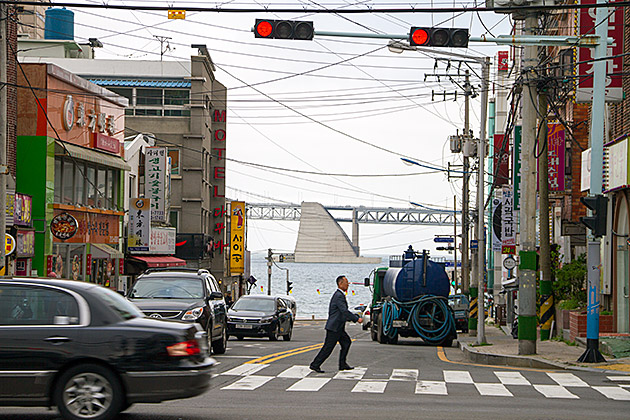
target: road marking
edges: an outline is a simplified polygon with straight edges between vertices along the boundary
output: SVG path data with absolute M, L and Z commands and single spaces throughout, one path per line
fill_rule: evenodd
M 392 373 L 389 380 L 396 381 L 417 381 L 418 376 L 419 372 L 417 369 L 393 369 Z
M 253 359 L 261 357 L 259 356 L 254 356 L 236 355 L 215 355 L 212 357 L 217 358 L 222 358 L 220 359 L 226 358 L 230 358 L 249 359 Z
M 549 371 L 544 369 L 528 368 L 517 367 L 503 366 L 492 365 L 471 363 L 452 361 L 447 358 L 442 346 L 437 346 L 437 355 L 440 360 L 447 363 L 468 366 L 487 367 L 505 369 L 511 370 L 544 372 Z
M 301 379 L 306 377 L 311 371 L 310 366 L 299 365 L 295 365 L 278 374 L 278 377 L 283 378 L 288 378 Z
M 548 372 L 547 375 L 556 382 L 560 385 L 566 387 L 588 387 L 590 386 L 572 373 L 554 373 Z
M 251 375 L 267 367 L 267 364 L 252 364 L 254 365 L 247 364 L 243 364 L 225 372 L 221 373 L 221 375 L 225 375 L 246 376 Z
M 274 378 L 270 376 L 261 376 L 249 375 L 251 376 L 246 376 L 233 383 L 228 386 L 221 388 L 223 390 L 254 390 L 258 388 Z
M 256 359 L 245 362 L 249 364 L 256 363 L 266 363 L 272 360 L 278 360 L 284 357 L 287 357 L 296 354 L 321 348 L 323 346 L 323 342 L 322 344 L 318 344 L 302 347 L 292 349 L 260 357 Z
M 354 387 L 351 392 L 374 393 L 383 393 L 387 385 L 387 381 L 362 380 L 361 380 Z
M 506 396 L 510 397 L 514 395 L 502 384 L 494 383 L 475 383 L 475 386 L 480 394 L 480 395 L 485 396 Z
M 532 385 L 520 372 L 506 372 L 496 371 L 494 373 L 503 385 Z
M 630 392 L 620 387 L 614 386 L 593 386 L 592 388 L 599 392 L 608 398 L 615 400 L 630 401 Z
M 441 395 L 448 395 L 446 385 L 446 383 L 441 381 L 420 381 L 416 383 L 415 394 Z
M 630 376 L 607 376 L 608 379 L 612 381 L 630 381 Z
M 285 391 L 312 391 L 310 392 L 318 391 L 327 383 L 332 379 L 330 378 L 304 378 L 294 384 Z
M 548 398 L 554 398 L 575 399 L 579 399 L 578 395 L 573 394 L 566 389 L 562 386 L 556 385 L 533 385 L 536 390 Z
M 474 383 L 470 374 L 468 371 L 454 371 L 444 370 L 443 373 L 445 382 L 450 383 L 472 384 Z
M 360 367 L 356 367 L 351 370 L 346 370 L 340 371 L 335 375 L 333 379 L 354 380 L 361 380 L 365 374 L 368 368 Z

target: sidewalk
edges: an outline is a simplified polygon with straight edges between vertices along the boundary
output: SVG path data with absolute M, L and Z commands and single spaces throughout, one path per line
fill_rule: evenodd
M 476 337 L 471 337 L 466 333 L 458 333 L 458 340 L 459 346 L 470 361 L 482 364 L 549 369 L 566 369 L 596 371 L 625 375 L 630 375 L 630 356 L 616 359 L 611 356 L 605 355 L 607 362 L 594 364 L 586 363 L 578 363 L 577 359 L 581 356 L 585 349 L 577 345 L 570 346 L 564 342 L 555 340 L 537 341 L 537 354 L 530 356 L 518 356 L 518 339 L 513 339 L 506 327 L 506 331 L 495 326 L 485 325 L 485 332 L 487 345 L 476 346 Z

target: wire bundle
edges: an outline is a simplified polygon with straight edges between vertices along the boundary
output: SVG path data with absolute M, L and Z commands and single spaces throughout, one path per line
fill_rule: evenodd
M 396 337 L 398 329 L 393 326 L 393 321 L 399 319 L 403 316 L 413 328 L 417 335 L 429 344 L 439 345 L 450 336 L 455 336 L 455 321 L 453 313 L 449 306 L 446 298 L 433 295 L 426 295 L 409 302 L 400 302 L 393 298 L 384 302 L 382 311 L 383 315 L 383 334 L 390 338 Z

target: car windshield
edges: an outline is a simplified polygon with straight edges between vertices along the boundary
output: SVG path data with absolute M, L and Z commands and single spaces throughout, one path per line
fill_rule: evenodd
M 203 284 L 200 279 L 192 278 L 140 278 L 134 285 L 129 297 L 139 299 L 201 299 L 204 297 Z
M 125 299 L 117 293 L 107 288 L 99 288 L 99 295 L 107 306 L 115 312 L 122 318 L 126 320 L 144 316 L 144 314 L 133 304 Z
M 271 312 L 275 311 L 275 301 L 268 299 L 261 299 L 241 298 L 233 305 L 232 309 L 236 311 L 250 311 Z

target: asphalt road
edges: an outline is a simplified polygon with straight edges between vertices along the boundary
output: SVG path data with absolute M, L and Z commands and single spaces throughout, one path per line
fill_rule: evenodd
M 209 391 L 199 397 L 156 404 L 137 404 L 119 416 L 123 420 L 137 420 L 320 419 L 400 419 L 421 418 L 446 419 L 627 419 L 630 408 L 630 381 L 597 372 L 546 371 L 471 364 L 464 360 L 461 351 L 456 348 L 442 349 L 426 345 L 419 339 L 401 339 L 398 345 L 378 345 L 357 325 L 350 325 L 347 330 L 354 340 L 348 360 L 355 370 L 338 373 L 338 350 L 322 365 L 323 375 L 310 372 L 307 368 L 324 338 L 323 322 L 297 322 L 292 341 L 271 342 L 265 339 L 230 340 L 226 356 L 215 356 L 219 363 Z M 0 419 L 58 419 L 56 411 L 36 408 L 0 408 Z

